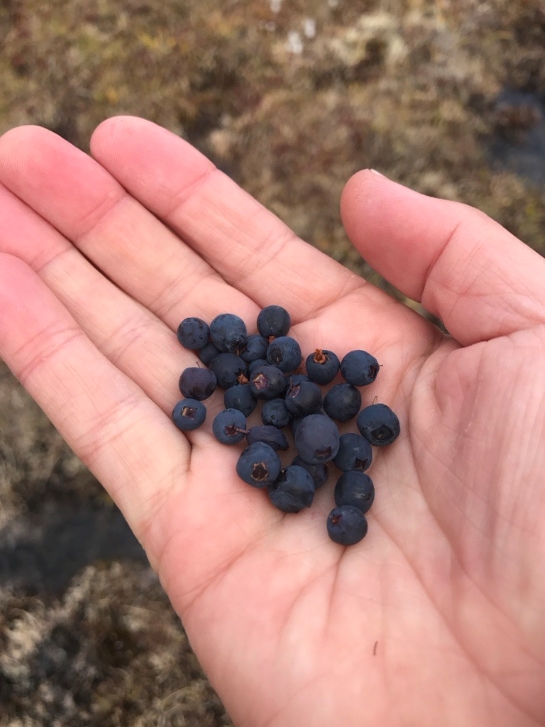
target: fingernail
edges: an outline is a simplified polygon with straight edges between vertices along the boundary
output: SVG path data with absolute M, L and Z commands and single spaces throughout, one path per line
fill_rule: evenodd
M 386 178 L 385 175 L 381 174 L 381 173 L 374 169 L 370 169 L 371 172 L 378 176 Z

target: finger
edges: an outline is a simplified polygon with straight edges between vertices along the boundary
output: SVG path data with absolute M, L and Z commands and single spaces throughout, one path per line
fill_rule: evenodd
M 543 322 L 545 318 L 545 261 L 535 252 L 481 212 L 466 205 L 427 197 L 366 170 L 355 175 L 346 185 L 341 202 L 342 218 L 349 237 L 368 263 L 408 297 L 420 301 L 426 309 L 441 319 L 450 333 L 464 345 L 496 337 Z
M 229 287 L 214 270 L 150 212 L 126 193 L 116 180 L 94 160 L 56 135 L 42 128 L 29 126 L 11 130 L 0 139 L 0 182 L 75 245 L 119 287 L 174 329 L 185 316 L 195 315 L 210 321 L 218 312 L 225 312 L 227 304 L 243 318 L 255 317 L 258 307 L 244 295 Z
M 195 364 L 196 354 L 182 348 L 170 328 L 108 280 L 91 264 L 56 230 L 10 192 L 0 185 L 0 213 L 3 222 L 0 228 L 0 252 L 17 256 L 29 265 L 48 286 L 71 314 L 85 334 L 110 361 L 132 379 L 165 413 L 170 414 L 175 404 L 181 397 L 177 383 L 182 369 Z M 190 440 L 197 435 L 189 434 Z
M 103 122 L 94 133 L 91 143 L 92 154 L 135 198 L 165 221 L 227 281 L 262 306 L 274 302 L 280 302 L 292 311 L 297 321 L 306 319 L 315 311 L 332 303 L 344 294 L 361 286 L 362 279 L 298 238 L 283 223 L 225 175 L 212 167 L 210 162 L 185 141 L 150 122 L 130 117 L 117 117 Z M 383 299 L 385 294 L 373 289 L 373 294 Z
M 0 309 L 2 320 L 0 331 L 0 354 L 15 375 L 43 409 L 66 441 L 108 490 L 138 537 L 149 530 L 149 525 L 165 498 L 183 487 L 184 476 L 189 466 L 189 445 L 167 416 L 149 399 L 135 383 L 122 373 L 95 348 L 65 308 L 27 265 L 14 257 L 0 253 Z

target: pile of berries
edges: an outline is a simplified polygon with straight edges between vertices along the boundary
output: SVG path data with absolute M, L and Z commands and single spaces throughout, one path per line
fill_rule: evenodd
M 372 461 L 372 445 L 381 447 L 392 443 L 400 433 L 399 420 L 386 404 L 374 403 L 361 409 L 361 393 L 357 387 L 369 385 L 375 380 L 380 367 L 376 359 L 366 351 L 356 350 L 347 353 L 341 361 L 331 350 L 317 349 L 305 359 L 306 374 L 296 373 L 302 365 L 302 354 L 298 342 L 288 335 L 291 323 L 290 315 L 283 307 L 273 305 L 262 309 L 257 320 L 258 334 L 248 335 L 245 323 L 235 314 L 219 314 L 209 326 L 199 318 L 187 318 L 178 326 L 177 337 L 183 346 L 198 353 L 199 360 L 209 368 L 194 367 L 185 369 L 180 377 L 179 386 L 184 399 L 176 404 L 171 418 L 182 432 L 197 429 L 206 420 L 206 407 L 202 402 L 213 394 L 217 386 L 224 390 L 224 409 L 214 418 L 212 429 L 217 441 L 232 446 L 246 438 L 247 446 L 238 459 L 236 472 L 243 481 L 256 488 L 267 488 L 270 500 L 282 512 L 295 513 L 311 505 L 315 492 L 328 478 L 327 463 L 332 462 L 343 473 L 337 481 L 334 492 L 336 506 L 328 515 L 327 528 L 330 538 L 341 545 L 358 543 L 367 533 L 366 513 L 374 501 L 374 484 L 366 472 Z M 277 451 L 289 449 L 289 443 L 281 429 L 290 425 L 298 455 L 284 468 Z M 340 434 L 336 421 L 345 422 L 357 416 L 359 433 Z M 247 427 L 247 419 L 262 400 L 262 425 Z M 339 372 L 345 382 L 334 385 L 323 397 L 320 387 L 331 383 Z

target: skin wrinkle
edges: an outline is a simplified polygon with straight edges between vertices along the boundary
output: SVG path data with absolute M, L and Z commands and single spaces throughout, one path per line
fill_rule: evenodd
M 488 684 L 493 687 L 500 694 L 513 706 L 520 712 L 531 719 L 535 721 L 540 718 L 533 715 L 528 711 L 511 696 L 505 693 L 496 681 L 495 676 L 489 672 L 485 672 L 482 667 L 478 667 L 473 657 L 468 651 L 456 633 L 456 629 L 452 626 L 446 616 L 435 602 L 432 597 L 420 575 L 417 569 L 408 556 L 403 551 L 400 545 L 384 525 L 383 529 L 402 555 L 426 594 L 430 603 L 434 605 L 437 614 L 455 643 L 457 643 L 461 651 L 464 655 L 469 665 L 476 669 L 478 674 L 482 675 L 483 681 L 486 678 Z M 466 573 L 448 537 L 435 517 L 434 519 L 440 531 L 450 547 L 451 552 L 456 558 L 457 563 L 470 582 L 473 583 L 472 579 Z M 488 600 L 485 595 L 485 600 Z
M 447 541 L 460 569 L 489 605 L 501 615 L 507 621 L 511 624 L 511 616 L 505 612 L 492 598 L 489 594 L 485 593 L 483 589 L 465 568 L 461 554 L 458 550 L 439 520 L 433 506 L 433 500 L 426 497 L 426 491 L 422 488 L 420 491 L 436 523 Z M 491 540 L 482 529 L 477 527 L 476 523 L 472 521 L 467 512 L 461 508 L 457 499 L 453 498 L 450 504 L 459 511 L 462 517 L 472 525 L 486 540 L 491 541 Z M 538 662 L 541 666 L 545 667 L 545 661 L 541 662 L 537 656 L 524 647 L 520 647 L 523 652 Z M 475 489 L 471 489 L 472 494 L 483 502 L 483 504 L 487 504 L 487 500 L 482 497 Z M 416 467 L 417 476 L 420 481 L 422 481 L 421 473 L 418 472 L 418 467 Z M 411 427 L 409 437 L 417 436 Z M 451 469 L 449 474 L 456 476 L 456 472 Z M 475 396 L 473 402 L 477 401 L 479 396 Z M 412 446 L 411 450 L 414 452 L 416 448 Z M 465 485 L 461 480 L 460 485 Z
M 18 378 L 21 384 L 26 388 L 35 371 L 44 364 L 57 355 L 64 352 L 64 349 L 78 339 L 86 339 L 84 332 L 80 329 L 72 324 L 64 325 L 59 328 L 56 320 L 40 331 L 39 336 L 27 342 L 14 352 L 14 356 L 18 358 L 26 358 L 24 351 L 30 348 L 38 348 L 37 352 L 35 352 L 21 369 L 18 374 Z M 40 339 L 44 339 L 48 345 L 47 348 L 40 344 Z
M 130 197 L 127 193 L 116 181 L 112 179 L 112 185 L 107 187 L 107 191 L 102 199 L 78 218 L 78 229 L 75 231 L 74 240 L 81 240 L 87 236 L 93 230 L 99 230 L 101 226 L 105 224 L 106 219 L 124 202 Z M 58 230 L 62 235 L 62 231 Z
M 183 217 L 187 204 L 193 200 L 198 192 L 202 192 L 215 176 L 225 176 L 216 166 L 209 162 L 210 165 L 188 185 L 181 187 L 173 197 L 171 206 L 161 211 L 161 217 L 168 221 L 172 221 L 177 216 Z

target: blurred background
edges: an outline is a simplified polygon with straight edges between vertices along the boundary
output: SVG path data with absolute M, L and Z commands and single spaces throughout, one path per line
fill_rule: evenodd
M 344 184 L 355 171 L 368 166 L 429 195 L 465 202 L 483 210 L 540 253 L 545 252 L 545 8 L 542 0 L 222 0 L 54 0 L 0 0 L 0 133 L 20 124 L 39 123 L 87 152 L 92 131 L 105 117 L 130 113 L 155 121 L 194 144 L 237 182 L 290 225 L 301 237 L 389 292 L 399 297 L 352 249 L 339 222 L 339 197 Z M 205 727 L 231 724 L 193 655 L 183 631 L 144 556 L 116 508 L 9 372 L 0 362 L 0 727 L 45 725 Z

